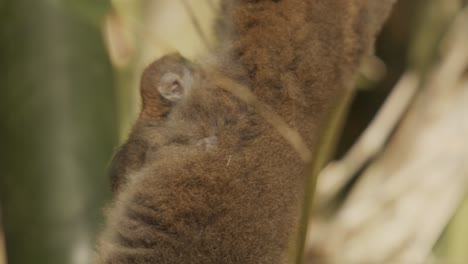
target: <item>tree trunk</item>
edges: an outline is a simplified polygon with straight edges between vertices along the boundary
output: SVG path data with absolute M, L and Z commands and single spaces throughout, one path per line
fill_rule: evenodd
M 112 71 L 108 61 L 97 22 L 107 7 L 104 0 L 92 5 L 91 1 L 1 0 L 0 5 L 0 88 L 0 112 L 2 145 L 0 149 L 0 196 L 8 264 L 45 264 L 88 263 L 94 246 L 93 240 L 99 223 L 104 199 L 109 195 L 105 170 L 117 137 Z

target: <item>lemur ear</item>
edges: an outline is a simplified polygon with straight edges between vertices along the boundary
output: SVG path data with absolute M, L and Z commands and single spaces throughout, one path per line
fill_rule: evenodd
M 364 5 L 368 13 L 368 21 L 370 29 L 371 34 L 375 35 L 380 30 L 390 14 L 393 6 L 398 0 L 381 0 L 377 1 L 373 0 L 365 0 L 367 1 L 358 0 L 357 2 L 362 5 Z
M 178 69 L 170 70 L 165 72 L 161 77 L 157 86 L 157 88 L 162 97 L 166 99 L 171 102 L 177 102 L 189 93 L 192 88 L 193 84 L 193 75 L 185 64 L 181 64 Z
M 380 31 L 388 17 L 396 0 L 344 0 L 346 6 L 345 11 L 343 33 L 350 53 L 350 57 L 356 57 L 356 54 L 359 54 L 358 58 L 363 55 L 366 56 L 373 52 L 376 35 Z

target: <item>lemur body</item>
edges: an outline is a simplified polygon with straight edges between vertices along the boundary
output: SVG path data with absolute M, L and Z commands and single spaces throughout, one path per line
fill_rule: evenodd
M 132 163 L 136 152 L 142 156 L 140 165 L 115 177 L 116 204 L 110 215 L 111 232 L 104 239 L 111 242 L 102 245 L 102 251 L 110 255 L 101 255 L 101 263 L 156 263 L 160 260 L 168 258 L 165 263 L 187 263 L 186 257 L 190 258 L 192 263 L 249 263 L 248 258 L 257 261 L 257 256 L 263 252 L 270 251 L 264 263 L 273 263 L 282 256 L 282 250 L 287 246 L 289 238 L 271 228 L 288 229 L 291 233 L 298 212 L 292 205 L 297 203 L 302 189 L 298 181 L 289 179 L 291 174 L 300 175 L 303 168 L 302 162 L 292 148 L 272 129 L 270 125 L 244 103 L 228 92 L 216 86 L 200 71 L 194 80 L 193 87 L 182 101 L 172 105 L 160 119 L 151 118 L 154 122 L 145 121 L 141 124 L 143 112 L 129 140 L 123 149 L 132 148 L 134 153 L 124 151 L 118 154 L 119 166 L 131 156 Z M 272 247 L 267 243 L 253 247 L 245 242 L 255 240 L 259 235 L 279 246 Z M 217 143 L 210 148 L 199 144 L 215 136 Z M 296 165 L 292 168 L 278 165 L 289 160 Z M 280 188 L 299 190 L 293 193 L 279 193 Z M 181 248 L 169 257 L 164 256 L 173 247 Z M 163 62 L 160 67 L 165 69 L 167 65 Z M 283 214 L 295 217 L 278 217 Z M 278 202 L 274 205 L 268 204 L 274 200 Z M 281 180 L 276 174 L 282 175 Z
M 303 136 L 308 147 L 312 149 L 316 143 L 318 132 L 330 107 L 354 76 L 361 60 L 369 51 L 375 34 L 387 13 L 392 0 L 385 0 L 378 6 L 362 0 L 235 0 L 222 2 L 223 18 L 218 27 L 228 34 L 220 40 L 220 48 L 214 53 L 215 63 L 193 65 L 177 55 L 167 56 L 151 65 L 143 75 L 141 90 L 143 102 L 142 111 L 127 142 L 114 159 L 113 184 L 116 196 L 108 215 L 108 225 L 99 242 L 97 262 L 101 264 L 199 263 L 252 264 L 265 264 L 286 263 L 297 227 L 306 176 L 306 166 L 292 147 L 252 106 L 233 95 L 217 77 L 213 70 L 245 86 Z M 379 9 L 379 14 L 371 13 Z

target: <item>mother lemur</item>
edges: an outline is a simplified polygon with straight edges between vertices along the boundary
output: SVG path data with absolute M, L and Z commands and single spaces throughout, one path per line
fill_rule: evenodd
M 286 262 L 297 233 L 306 176 L 304 157 L 270 119 L 276 117 L 287 131 L 297 133 L 299 140 L 313 153 L 326 116 L 336 100 L 354 80 L 361 61 L 372 51 L 375 36 L 388 14 L 394 0 L 222 0 L 216 28 L 219 36 L 218 47 L 205 59 L 193 64 L 177 54 L 168 55 L 151 64 L 144 72 L 141 83 L 142 110 L 127 141 L 114 158 L 112 177 L 115 198 L 108 211 L 106 229 L 99 239 L 96 262 L 100 264 L 179 264 L 184 263 L 203 264 L 278 264 Z

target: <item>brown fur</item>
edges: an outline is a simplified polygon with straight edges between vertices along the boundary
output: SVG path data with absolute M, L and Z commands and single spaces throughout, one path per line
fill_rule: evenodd
M 375 0 L 235 0 L 222 2 L 223 12 L 219 27 L 224 33 L 219 50 L 214 55 L 217 60 L 215 64 L 194 66 L 189 69 L 194 78 L 193 88 L 183 101 L 174 105 L 166 105 L 154 89 L 145 90 L 145 74 L 142 83 L 143 110 L 130 136 L 116 159 L 118 190 L 113 206 L 109 211 L 107 228 L 100 240 L 97 263 L 105 264 L 150 264 L 186 263 L 265 264 L 286 263 L 288 250 L 296 231 L 307 168 L 292 147 L 250 106 L 227 91 L 213 73 L 213 67 L 228 77 L 249 87 L 259 99 L 269 105 L 293 128 L 299 131 L 311 149 L 315 146 L 319 129 L 334 100 L 351 82 L 362 59 L 370 50 L 376 32 L 387 15 L 392 0 L 384 0 L 375 5 Z M 170 56 L 155 63 L 149 75 L 150 80 L 158 80 L 162 71 L 175 71 L 186 62 L 176 59 L 172 69 L 167 64 L 175 59 Z M 202 147 L 198 141 L 214 137 L 218 139 L 212 148 Z
M 168 100 L 162 96 L 158 90 L 158 86 L 163 75 L 167 73 L 174 73 L 182 75 L 185 67 L 196 75 L 195 66 L 178 54 L 170 54 L 150 64 L 144 71 L 141 79 L 140 90 L 142 101 L 142 108 L 139 117 L 132 130 L 126 143 L 120 147 L 113 159 L 111 168 L 111 180 L 113 193 L 117 192 L 126 181 L 126 177 L 139 170 L 143 165 L 147 159 L 148 153 L 155 152 L 161 145 L 168 144 L 167 139 L 152 132 L 154 129 L 163 131 L 162 127 L 165 125 L 169 112 L 173 108 L 175 103 Z

